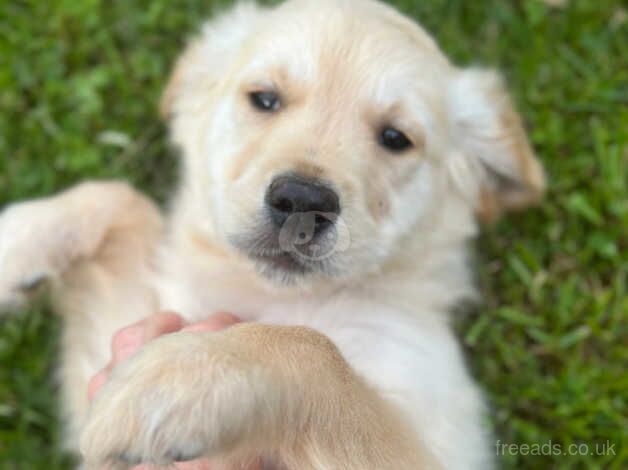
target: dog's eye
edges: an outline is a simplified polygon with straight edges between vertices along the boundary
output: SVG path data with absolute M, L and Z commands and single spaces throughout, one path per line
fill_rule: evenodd
M 412 146 L 412 144 L 405 134 L 398 130 L 391 127 L 385 127 L 382 131 L 379 137 L 379 143 L 384 147 L 391 151 L 396 152 L 401 152 L 407 149 Z
M 277 93 L 270 91 L 263 91 L 259 92 L 253 92 L 248 95 L 252 105 L 256 108 L 261 111 L 268 112 L 272 112 L 276 111 L 280 108 L 281 104 L 280 98 Z

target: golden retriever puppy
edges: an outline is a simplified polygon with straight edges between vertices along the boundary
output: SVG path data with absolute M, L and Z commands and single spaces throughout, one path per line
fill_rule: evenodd
M 55 306 L 65 319 L 61 372 L 70 448 L 81 450 L 88 468 L 125 467 L 139 462 L 164 464 L 209 455 L 231 469 L 257 455 L 290 469 L 486 469 L 492 466 L 488 431 L 484 428 L 482 396 L 469 376 L 450 325 L 449 310 L 474 292 L 468 260 L 468 243 L 478 232 L 478 220 L 538 201 L 543 191 L 545 177 L 498 75 L 492 71 L 457 68 L 447 60 L 427 33 L 390 7 L 372 0 L 291 0 L 271 9 L 245 3 L 207 24 L 178 61 L 164 96 L 163 109 L 183 158 L 182 182 L 167 215 L 124 183 L 88 182 L 53 198 L 13 205 L 0 216 L 0 301 L 6 310 L 25 302 L 43 286 L 49 286 Z M 233 312 L 248 322 L 216 333 L 175 333 L 155 340 L 115 371 L 88 410 L 86 382 L 108 359 L 110 338 L 120 327 L 163 309 L 178 311 L 193 323 L 216 311 Z

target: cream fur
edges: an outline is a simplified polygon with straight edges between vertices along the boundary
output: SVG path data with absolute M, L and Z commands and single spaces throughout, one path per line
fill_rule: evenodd
M 54 304 L 66 321 L 61 372 L 70 448 L 77 449 L 79 430 L 85 426 L 81 448 L 90 466 L 97 467 L 120 456 L 164 463 L 177 456 L 211 455 L 230 465 L 258 454 L 274 457 L 293 469 L 425 468 L 488 469 L 492 463 L 481 395 L 470 378 L 449 323 L 449 311 L 461 301 L 475 296 L 467 259 L 468 241 L 477 234 L 477 215 L 493 217 L 502 210 L 535 202 L 544 190 L 543 173 L 530 148 L 519 119 L 495 73 L 454 68 L 422 29 L 385 5 L 369 0 L 292 0 L 271 10 L 244 3 L 207 25 L 179 59 L 161 105 L 185 160 L 181 188 L 166 217 L 142 196 L 121 183 L 87 183 L 53 198 L 13 205 L 0 214 L 0 305 L 7 310 L 23 304 L 44 285 L 52 286 Z M 255 264 L 235 241 L 242 234 L 263 230 L 263 195 L 273 177 L 287 170 L 323 176 L 340 194 L 346 242 L 314 273 L 293 279 Z M 161 309 L 175 310 L 193 323 L 216 311 L 229 311 L 260 325 L 239 326 L 218 334 L 175 334 L 157 340 L 116 371 L 87 416 L 86 381 L 109 360 L 109 341 L 115 330 Z M 391 154 L 377 145 L 377 130 L 387 123 L 408 134 L 415 147 L 402 155 Z M 282 109 L 272 116 L 252 110 L 245 94 L 269 87 L 281 93 Z

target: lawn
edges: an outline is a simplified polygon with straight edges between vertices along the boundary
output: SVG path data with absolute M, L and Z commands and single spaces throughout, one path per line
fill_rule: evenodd
M 531 134 L 531 139 L 546 168 L 550 187 L 545 203 L 537 209 L 507 218 L 487 229 L 478 244 L 478 279 L 487 302 L 456 322 L 473 370 L 489 396 L 497 440 L 521 446 L 518 451 L 496 446 L 503 468 L 628 468 L 628 10 L 620 0 L 571 0 L 565 7 L 554 8 L 539 0 L 399 0 L 391 2 L 422 21 L 456 62 L 497 66 L 504 72 Z M 172 61 L 189 34 L 220 3 L 207 0 L 106 1 L 102 0 L 1 0 L 0 5 L 0 206 L 22 198 L 47 195 L 86 178 L 125 178 L 162 201 L 173 186 L 177 163 L 155 109 Z M 72 460 L 61 452 L 54 369 L 60 325 L 42 305 L 0 321 L 0 469 L 67 469 Z M 548 451 L 547 443 L 563 446 L 549 455 L 524 455 Z M 607 440 L 614 448 L 602 449 Z

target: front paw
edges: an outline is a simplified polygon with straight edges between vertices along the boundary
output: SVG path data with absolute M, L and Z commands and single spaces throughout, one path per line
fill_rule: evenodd
M 230 452 L 245 435 L 253 417 L 246 411 L 254 409 L 254 386 L 248 375 L 244 361 L 228 351 L 228 345 L 221 345 L 222 333 L 178 333 L 162 337 L 147 345 L 134 357 L 114 371 L 109 381 L 99 392 L 93 404 L 81 440 L 81 450 L 89 468 L 100 468 L 105 465 L 130 466 L 140 463 L 167 465 L 175 461 L 184 461 L 206 456 L 224 455 Z
M 55 253 L 52 245 L 64 228 L 55 227 L 54 219 L 55 213 L 44 201 L 37 201 L 18 204 L 11 206 L 0 214 L 0 311 L 6 311 L 19 308 L 35 294 L 50 278 L 55 276 L 58 270 L 55 264 Z

